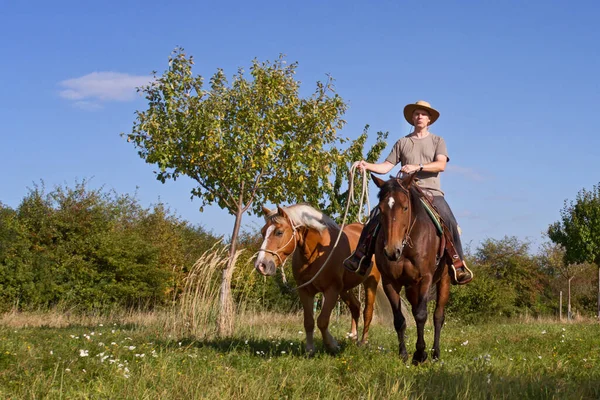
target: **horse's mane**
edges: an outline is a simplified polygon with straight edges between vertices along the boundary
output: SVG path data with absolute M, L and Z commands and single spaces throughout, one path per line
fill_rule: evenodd
M 321 232 L 329 227 L 335 229 L 339 229 L 338 225 L 335 221 L 325 214 L 311 206 L 307 204 L 297 204 L 283 208 L 295 226 L 302 226 L 314 229 Z M 276 212 L 268 216 L 275 222 L 281 222 L 285 219 Z

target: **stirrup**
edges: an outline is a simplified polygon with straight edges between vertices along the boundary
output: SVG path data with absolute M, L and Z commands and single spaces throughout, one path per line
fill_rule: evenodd
M 467 266 L 465 262 L 461 260 L 462 267 L 457 267 L 464 269 L 464 274 L 467 277 L 462 280 L 458 280 L 458 274 L 457 269 L 454 264 L 455 263 L 450 263 L 449 269 L 449 273 L 451 280 L 452 285 L 463 285 L 467 284 L 473 280 L 474 275 L 470 269 Z

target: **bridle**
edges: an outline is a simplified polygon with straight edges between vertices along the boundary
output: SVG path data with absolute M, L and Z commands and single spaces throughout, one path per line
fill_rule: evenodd
M 280 267 L 284 262 L 281 257 L 278 253 L 283 249 L 284 249 L 289 245 L 292 240 L 294 240 L 294 248 L 286 257 L 286 258 L 296 250 L 298 241 L 297 236 L 297 231 L 298 227 L 294 225 L 293 221 L 287 215 L 286 217 L 290 224 L 292 230 L 292 234 L 289 240 L 285 244 L 274 251 L 269 249 L 264 248 L 260 248 L 257 252 L 261 252 L 262 251 L 274 255 L 278 258 Z
M 416 218 L 415 217 L 411 224 L 412 214 L 412 203 L 410 195 L 410 190 L 404 187 L 400 179 L 396 178 L 397 182 L 402 190 L 406 194 L 408 201 L 408 215 L 409 227 L 406 231 L 405 235 L 402 241 L 402 244 L 400 250 L 401 255 L 407 243 L 409 247 L 412 247 L 410 236 L 416 222 Z M 392 221 L 395 221 L 396 217 L 393 217 Z

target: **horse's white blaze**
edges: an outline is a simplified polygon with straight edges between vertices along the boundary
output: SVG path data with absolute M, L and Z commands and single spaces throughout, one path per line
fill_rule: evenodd
M 268 243 L 268 240 L 271 235 L 275 229 L 275 225 L 271 225 L 267 230 L 265 234 L 265 238 L 260 248 L 265 249 Z M 257 258 L 256 263 L 260 263 L 263 262 L 265 257 L 267 253 L 261 250 L 258 254 Z
M 390 197 L 388 201 L 388 205 L 390 209 L 392 209 L 395 203 L 395 201 L 393 197 Z

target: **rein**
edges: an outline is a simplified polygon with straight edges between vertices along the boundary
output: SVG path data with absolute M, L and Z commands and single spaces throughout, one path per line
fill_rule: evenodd
M 405 236 L 402 242 L 401 254 L 403 252 L 405 245 L 409 244 L 409 247 L 412 247 L 410 236 L 411 232 L 414 227 L 416 222 L 416 218 L 413 219 L 411 225 L 412 211 L 413 206 L 410 193 L 410 189 L 408 189 L 403 186 L 399 176 L 400 176 L 401 172 L 400 171 L 396 177 L 397 182 L 402 190 L 406 193 L 408 200 L 409 207 L 408 211 L 408 220 L 410 225 L 406 232 Z

